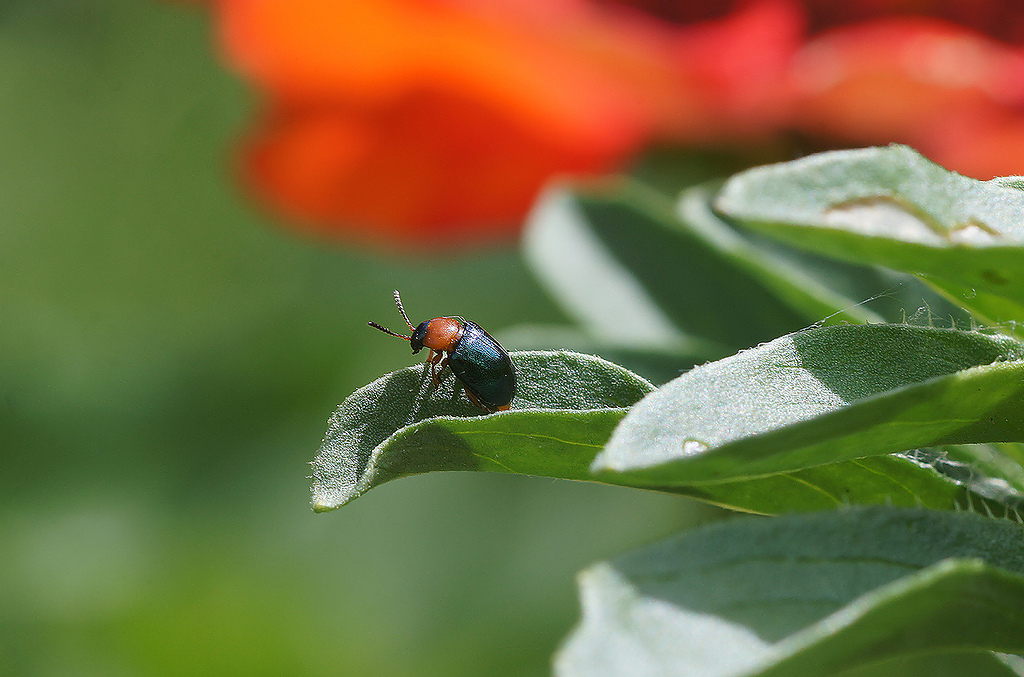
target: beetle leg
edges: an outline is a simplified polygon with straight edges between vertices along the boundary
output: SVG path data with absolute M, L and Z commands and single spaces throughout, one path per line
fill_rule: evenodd
M 425 361 L 425 365 L 429 365 L 429 370 L 431 377 L 432 382 L 436 382 L 435 368 L 436 360 L 436 354 L 434 350 L 430 350 Z
M 428 356 L 426 362 L 429 363 L 431 375 L 434 387 L 440 384 L 440 379 L 437 374 L 438 368 L 438 363 L 440 363 L 440 370 L 443 370 L 447 363 L 447 359 L 442 351 L 434 351 L 432 350 Z
M 433 387 L 436 387 L 440 385 L 442 378 L 443 371 L 446 366 L 448 361 L 446 356 L 442 353 L 440 351 L 432 364 L 432 368 L 435 364 L 437 367 L 437 372 L 432 373 L 433 381 Z

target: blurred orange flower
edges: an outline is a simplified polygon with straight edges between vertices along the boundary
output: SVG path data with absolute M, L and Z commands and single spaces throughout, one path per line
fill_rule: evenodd
M 445 245 L 493 239 L 513 234 L 540 187 L 552 174 L 605 172 L 633 152 L 655 126 L 666 123 L 686 92 L 676 85 L 665 37 L 639 16 L 616 21 L 586 4 L 562 1 L 489 3 L 421 0 L 289 0 L 224 0 L 218 3 L 221 33 L 227 58 L 258 85 L 267 98 L 266 112 L 245 143 L 247 175 L 259 194 L 295 219 L 318 231 L 386 241 Z
M 649 142 L 695 145 L 736 144 L 795 134 L 821 147 L 896 142 L 909 143 L 945 166 L 979 177 L 1024 172 L 1024 53 L 1014 43 L 1024 37 L 1024 6 L 1000 0 L 852 0 L 841 5 L 823 0 L 757 0 L 745 3 L 564 0 L 213 0 L 224 57 L 264 95 L 262 112 L 242 144 L 245 178 L 261 201 L 308 230 L 331 237 L 403 245 L 458 246 L 512 237 L 541 186 L 555 175 L 596 175 L 619 168 Z
M 796 14 L 781 12 L 783 26 L 770 15 L 787 3 L 769 0 L 711 26 L 683 30 L 647 14 L 621 6 L 606 6 L 580 0 L 360 0 L 221 0 L 215 3 L 222 46 L 228 62 L 253 82 L 265 97 L 264 111 L 243 143 L 244 173 L 258 197 L 315 233 L 394 243 L 449 245 L 500 239 L 514 235 L 541 186 L 554 175 L 599 175 L 619 166 L 652 139 L 694 140 L 729 136 L 766 127 L 749 109 L 778 98 L 781 66 L 796 44 Z M 715 56 L 745 50 L 730 61 Z
M 894 142 L 906 143 L 950 169 L 980 178 L 1024 172 L 1024 52 L 957 25 L 925 18 L 891 18 L 847 26 L 819 34 L 795 55 L 791 70 L 792 93 L 795 104 L 791 126 L 804 132 L 854 145 Z

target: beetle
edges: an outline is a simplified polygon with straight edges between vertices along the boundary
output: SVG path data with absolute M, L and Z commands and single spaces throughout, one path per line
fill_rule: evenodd
M 449 367 L 471 402 L 488 413 L 508 410 L 516 392 L 516 374 L 509 354 L 499 343 L 477 324 L 459 317 L 437 317 L 422 322 L 414 328 L 403 308 L 399 292 L 394 290 L 395 304 L 412 333 L 408 337 L 371 321 L 366 324 L 389 335 L 409 341 L 414 355 L 424 348 L 430 350 L 427 359 L 435 386 L 441 382 L 438 373 Z

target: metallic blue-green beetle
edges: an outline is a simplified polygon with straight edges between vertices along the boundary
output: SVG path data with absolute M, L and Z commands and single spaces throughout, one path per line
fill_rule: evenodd
M 516 392 L 516 376 L 510 356 L 499 343 L 477 324 L 458 317 L 439 317 L 425 321 L 414 327 L 407 317 L 401 302 L 399 292 L 395 289 L 394 296 L 396 306 L 412 333 L 408 336 L 397 333 L 374 322 L 368 322 L 369 325 L 387 334 L 409 341 L 414 355 L 425 347 L 430 351 L 427 358 L 435 385 L 441 381 L 438 375 L 446 366 L 450 368 L 471 402 L 487 412 L 508 410 Z

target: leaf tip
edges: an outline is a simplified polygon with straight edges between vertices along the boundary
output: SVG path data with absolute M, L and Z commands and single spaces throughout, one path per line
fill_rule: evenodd
M 335 503 L 318 500 L 313 500 L 310 505 L 314 513 L 325 513 L 336 509 L 341 506 Z

